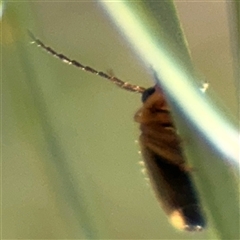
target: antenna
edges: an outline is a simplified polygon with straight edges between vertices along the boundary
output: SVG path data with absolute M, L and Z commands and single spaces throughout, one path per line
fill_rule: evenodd
M 75 60 L 70 59 L 66 56 L 62 54 L 57 52 L 53 49 L 52 48 L 47 46 L 40 40 L 34 36 L 32 32 L 28 30 L 28 33 L 32 40 L 33 40 L 32 43 L 36 43 L 36 45 L 44 50 L 48 53 L 54 56 L 59 59 L 63 62 L 81 69 L 81 70 L 92 73 L 106 79 L 110 81 L 119 87 L 123 89 L 131 92 L 142 93 L 147 89 L 145 88 L 137 85 L 133 85 L 127 82 L 125 82 L 113 76 L 111 76 L 103 72 L 99 71 L 96 70 L 88 66 L 85 66 L 83 65 L 79 62 Z

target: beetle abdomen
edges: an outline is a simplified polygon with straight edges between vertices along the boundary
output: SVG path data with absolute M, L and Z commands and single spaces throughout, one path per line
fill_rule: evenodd
M 189 172 L 183 170 L 182 166 L 178 166 L 169 162 L 165 159 L 151 151 L 150 149 L 145 147 L 141 136 L 140 141 L 143 156 L 148 175 L 155 191 L 155 194 L 163 208 L 169 217 L 173 225 L 179 229 L 183 230 L 194 231 L 198 231 L 203 229 L 205 225 L 205 222 L 197 195 L 192 184 L 192 180 L 190 176 Z

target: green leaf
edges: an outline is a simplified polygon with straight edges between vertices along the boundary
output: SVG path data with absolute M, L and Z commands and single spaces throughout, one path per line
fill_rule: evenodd
M 18 158 L 22 160 L 15 165 L 25 165 L 34 165 L 44 169 L 44 175 L 47 179 L 47 184 L 51 194 L 56 195 L 50 200 L 56 203 L 57 208 L 65 222 L 62 229 L 58 226 L 63 235 L 74 230 L 74 232 L 71 236 L 83 237 L 87 239 L 97 238 L 97 231 L 94 225 L 94 220 L 90 217 L 89 206 L 86 202 L 85 195 L 80 187 L 81 183 L 77 181 L 69 165 L 65 147 L 61 142 L 56 129 L 56 123 L 53 119 L 53 115 L 49 108 L 37 79 L 36 66 L 34 67 L 29 57 L 30 40 L 27 36 L 27 30 L 22 23 L 24 22 L 24 9 L 20 3 L 8 4 L 2 23 L 3 33 L 2 43 L 3 57 L 3 73 L 5 98 L 11 101 L 5 101 L 4 127 L 10 132 L 3 132 L 6 139 L 10 138 L 9 134 L 19 134 L 21 141 L 29 145 L 28 151 L 33 152 L 36 159 L 26 158 Z M 54 230 L 50 228 L 49 233 L 33 228 L 32 234 L 27 232 L 20 232 L 13 238 L 36 238 L 37 231 L 40 238 L 49 238 Z M 9 146 L 13 145 L 17 138 L 16 136 L 10 141 Z M 8 225 L 3 225 L 4 233 L 8 232 Z M 27 227 L 27 223 L 30 225 L 31 220 L 26 218 L 26 225 L 21 227 Z M 32 184 L 39 184 L 35 178 Z M 65 225 L 68 225 L 68 230 L 64 231 Z M 65 236 L 57 233 L 58 238 Z M 39 174 L 37 170 L 33 168 L 35 174 Z M 17 225 L 23 223 L 18 219 Z M 9 158 L 9 154 L 6 154 L 6 158 Z M 7 217 L 3 216 L 4 222 Z M 15 70 L 19 72 L 18 77 Z M 8 195 L 6 190 L 4 196 Z M 30 181 L 32 176 L 28 176 Z M 50 214 L 55 214 L 55 210 Z M 58 216 L 55 221 L 59 221 Z M 71 220 L 71 225 L 67 223 Z M 12 115 L 14 120 L 10 119 Z M 4 206 L 6 207 L 7 203 L 6 201 Z M 12 221 L 16 221 L 15 217 Z M 36 203 L 33 200 L 32 204 Z M 22 12 L 18 11 L 20 8 Z M 4 167 L 3 171 L 6 171 Z
M 206 97 L 201 94 L 195 82 L 198 78 L 198 83 L 200 83 L 199 75 L 194 70 L 181 29 L 172 1 L 138 1 L 136 2 L 120 2 L 117 7 L 107 2 L 102 2 L 117 25 L 140 56 L 147 64 L 152 66 L 154 72 L 157 77 L 156 82 L 166 91 L 168 99 L 172 109 L 175 120 L 184 143 L 185 151 L 190 163 L 196 171 L 192 173 L 196 181 L 209 221 L 209 230 L 217 233 L 210 236 L 210 239 L 239 239 L 239 205 L 238 184 L 239 144 L 237 126 L 232 120 L 232 116 L 227 115 L 223 107 L 214 100 L 214 95 Z
M 5 239 L 80 239 L 84 238 L 109 239 L 205 239 L 224 239 L 238 238 L 238 205 L 237 196 L 238 174 L 230 161 L 224 161 L 196 130 L 196 126 L 191 128 L 188 117 L 186 121 L 179 112 L 179 107 L 172 103 L 173 112 L 186 146 L 186 153 L 195 170 L 193 172 L 209 222 L 209 229 L 205 232 L 193 234 L 178 232 L 173 229 L 162 212 L 149 188 L 145 187 L 145 182 L 136 164 L 141 158 L 137 153 L 138 148 L 133 144 L 140 132 L 134 129 L 133 116 L 140 104 L 139 95 L 130 94 L 96 77 L 80 71 L 40 51 L 35 45 L 31 45 L 27 33 L 28 28 L 46 44 L 70 57 L 100 70 L 113 69 L 116 76 L 124 80 L 138 84 L 143 79 L 144 84 L 152 78 L 137 60 L 126 42 L 113 27 L 104 13 L 95 2 L 17 1 L 5 2 L 1 25 L 2 39 L 3 117 L 3 168 L 2 234 Z M 152 33 L 150 43 L 163 51 L 162 61 L 144 62 L 148 70 L 158 65 L 163 85 L 167 90 L 171 101 L 171 85 L 176 86 L 183 96 L 181 84 L 176 83 L 165 71 L 165 62 L 171 58 L 170 71 L 173 67 L 182 68 L 191 79 L 189 84 L 194 88 L 198 88 L 192 81 L 199 83 L 198 78 L 195 79 L 195 71 L 172 1 L 125 1 L 132 13 L 140 16 L 137 20 L 145 30 L 145 34 Z M 112 2 L 118 11 L 118 2 Z M 201 120 L 207 113 L 202 112 Z M 226 113 L 228 123 L 230 116 Z

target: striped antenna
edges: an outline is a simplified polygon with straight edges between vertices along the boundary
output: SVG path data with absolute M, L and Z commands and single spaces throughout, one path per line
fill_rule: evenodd
M 127 82 L 125 82 L 113 76 L 111 76 L 103 72 L 99 71 L 96 70 L 88 66 L 85 66 L 78 62 L 79 61 L 69 59 L 68 57 L 62 54 L 57 52 L 53 49 L 52 48 L 47 46 L 40 40 L 34 36 L 32 32 L 28 30 L 29 35 L 33 41 L 32 42 L 32 43 L 36 43 L 37 46 L 45 50 L 45 51 L 59 59 L 65 63 L 69 64 L 81 69 L 81 70 L 95 74 L 110 81 L 119 87 L 125 90 L 133 92 L 142 93 L 147 89 L 145 88 L 137 85 L 133 85 Z

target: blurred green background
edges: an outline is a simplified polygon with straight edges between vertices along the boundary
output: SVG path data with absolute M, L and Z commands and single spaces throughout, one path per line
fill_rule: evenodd
M 117 88 L 105 80 L 62 63 L 31 44 L 27 34 L 28 28 L 46 44 L 72 58 L 102 71 L 112 70 L 116 76 L 126 81 L 147 87 L 153 84 L 151 73 L 139 60 L 96 2 L 32 2 L 13 2 L 5 5 L 5 10 L 2 20 L 2 34 L 3 122 L 2 203 L 2 239 L 79 239 L 86 238 L 109 239 L 209 239 L 211 229 L 200 233 L 182 233 L 172 228 L 145 180 L 138 163 L 142 159 L 138 153 L 139 147 L 135 142 L 139 135 L 138 125 L 133 122 L 134 113 L 141 106 L 140 95 L 127 92 Z M 233 76 L 233 70 L 226 2 L 177 2 L 179 15 L 188 40 L 194 63 L 210 83 L 210 91 L 214 91 L 235 117 L 238 112 L 236 87 Z

